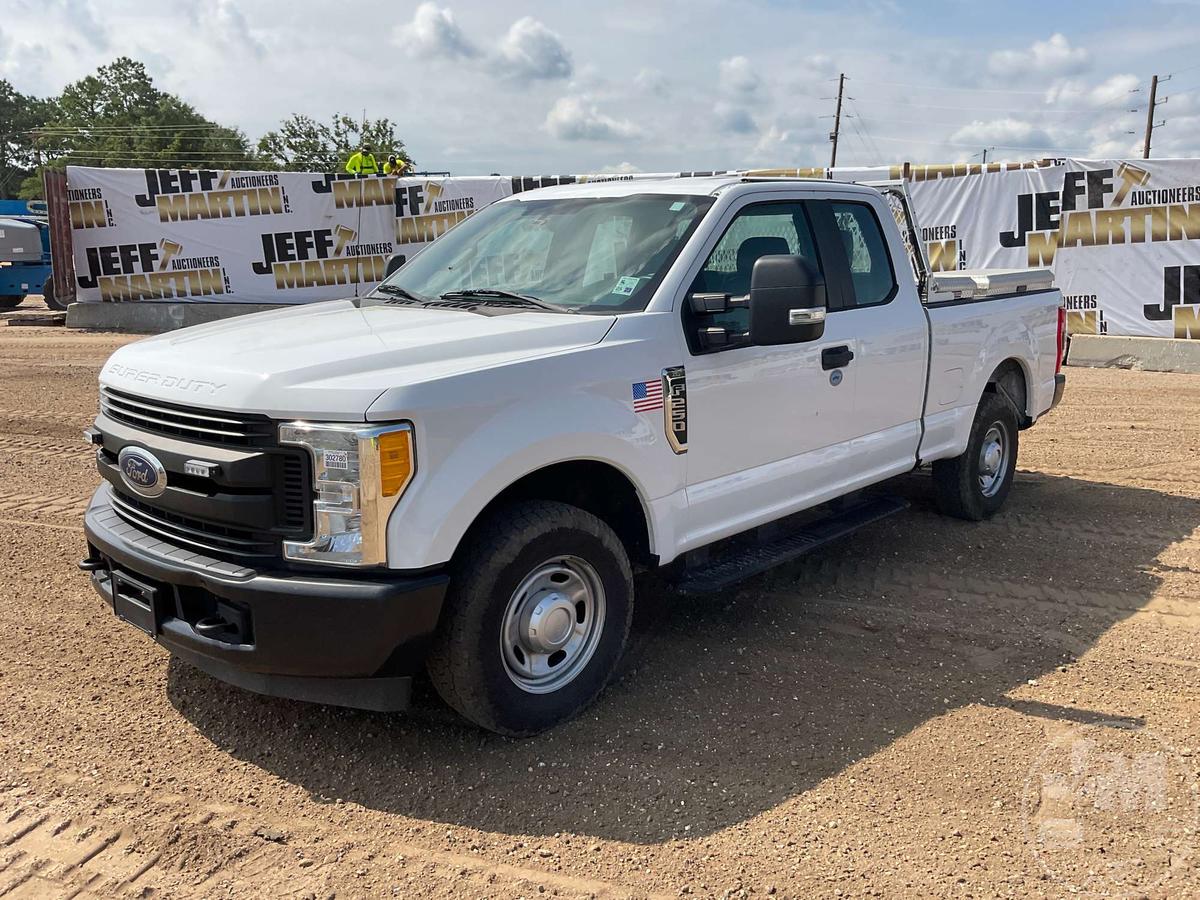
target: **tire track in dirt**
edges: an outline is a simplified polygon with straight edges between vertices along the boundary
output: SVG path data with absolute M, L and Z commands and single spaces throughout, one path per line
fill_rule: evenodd
M 83 443 L 81 439 L 78 445 L 73 446 L 51 438 L 31 436 L 0 436 L 0 452 L 21 453 L 54 459 L 85 459 L 93 452 L 91 448 Z
M 43 514 L 68 517 L 75 519 L 81 518 L 93 492 L 69 492 L 50 494 L 30 494 L 14 491 L 0 491 L 0 517 L 15 518 L 32 514 Z
M 6 518 L 0 517 L 0 524 L 21 527 L 36 527 L 60 530 L 66 530 L 81 533 L 85 532 L 83 527 L 56 523 L 50 523 L 34 520 L 27 520 Z
M 77 422 L 80 428 L 85 427 L 93 421 L 96 413 L 83 411 L 75 412 L 58 411 L 52 412 L 29 410 L 20 410 L 0 408 L 0 421 L 17 422 L 43 422 L 61 425 L 69 425 L 74 426 Z
M 338 831 L 337 835 L 321 834 L 321 826 L 300 822 L 265 826 L 259 810 L 224 805 L 194 806 L 183 795 L 167 794 L 149 801 L 156 825 L 114 824 L 79 810 L 65 800 L 43 805 L 20 798 L 4 805 L 0 821 L 0 898 L 57 896 L 62 898 L 141 897 L 160 892 L 166 896 L 205 896 L 232 895 L 277 896 L 330 895 L 330 886 L 363 885 L 361 894 L 380 895 L 376 882 L 422 889 L 446 885 L 432 896 L 552 893 L 561 897 L 619 898 L 653 896 L 610 882 L 399 842 L 372 843 L 368 836 Z

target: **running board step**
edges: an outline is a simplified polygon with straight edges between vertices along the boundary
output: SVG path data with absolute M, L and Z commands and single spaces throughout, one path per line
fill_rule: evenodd
M 686 571 L 675 587 L 682 593 L 695 595 L 713 593 L 799 557 L 864 527 L 908 508 L 908 500 L 889 495 L 870 497 L 825 518 L 812 522 L 773 540 L 723 554 L 711 561 Z

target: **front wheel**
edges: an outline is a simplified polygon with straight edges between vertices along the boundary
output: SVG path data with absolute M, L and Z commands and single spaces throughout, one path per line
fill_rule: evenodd
M 614 671 L 628 635 L 633 607 L 632 577 L 627 554 L 615 533 L 600 518 L 558 501 L 526 501 L 502 508 L 476 530 L 454 563 L 441 624 L 427 663 L 431 679 L 442 698 L 466 718 L 486 729 L 515 737 L 532 734 L 571 718 L 598 695 Z
M 1018 420 L 1013 404 L 1004 395 L 997 393 L 984 393 L 974 418 L 966 451 L 954 459 L 940 460 L 933 462 L 933 480 L 937 505 L 944 514 L 977 522 L 991 516 L 1002 506 L 1009 492 L 1015 472 L 1018 447 Z
M 24 299 L 24 295 L 0 295 L 0 309 L 11 309 L 17 307 Z

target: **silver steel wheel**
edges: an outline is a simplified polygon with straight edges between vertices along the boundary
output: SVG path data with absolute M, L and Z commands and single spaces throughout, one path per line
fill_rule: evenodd
M 523 579 L 508 602 L 502 621 L 500 647 L 506 673 L 519 688 L 532 694 L 544 694 L 559 690 L 574 680 L 592 658 L 603 632 L 605 617 L 605 596 L 602 581 L 593 566 L 579 557 L 562 556 L 550 559 L 538 566 Z
M 980 447 L 978 462 L 978 477 L 980 490 L 984 497 L 990 498 L 996 495 L 1003 483 L 1008 466 L 1011 451 L 1007 431 L 1000 422 L 994 422 L 985 434 Z

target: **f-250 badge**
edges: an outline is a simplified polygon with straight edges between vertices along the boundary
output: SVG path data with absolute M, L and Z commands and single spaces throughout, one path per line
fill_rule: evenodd
M 677 454 L 687 453 L 687 406 L 685 370 L 683 366 L 665 368 L 662 374 L 664 398 L 664 425 L 667 439 L 673 451 Z

